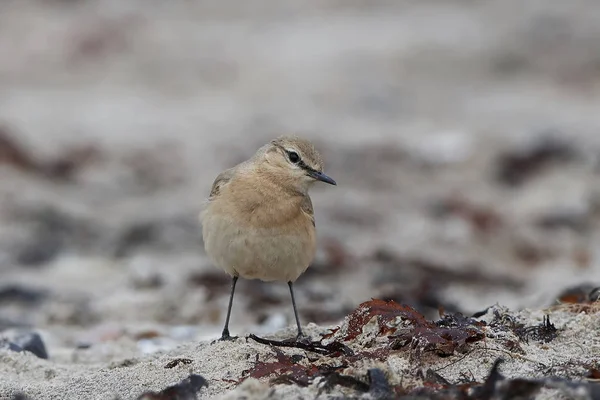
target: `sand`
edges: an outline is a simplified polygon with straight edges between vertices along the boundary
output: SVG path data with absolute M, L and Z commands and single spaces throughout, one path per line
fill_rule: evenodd
M 110 363 L 87 360 L 86 364 L 76 363 L 78 353 L 93 352 L 93 349 L 73 351 L 71 363 L 42 360 L 27 352 L 19 353 L 4 351 L 0 353 L 0 371 L 3 377 L 0 390 L 7 399 L 21 392 L 35 399 L 78 398 L 100 399 L 135 398 L 148 391 L 160 391 L 187 378 L 191 374 L 197 374 L 206 379 L 208 386 L 199 390 L 198 398 L 289 398 L 311 399 L 321 392 L 321 398 L 338 398 L 342 396 L 360 396 L 360 392 L 348 388 L 336 387 L 326 391 L 322 378 L 317 378 L 307 387 L 290 384 L 269 384 L 270 380 L 285 374 L 277 371 L 258 380 L 249 376 L 257 361 L 266 362 L 275 360 L 274 348 L 243 337 L 233 341 L 190 341 L 168 351 L 160 351 L 150 356 L 141 356 L 132 342 L 114 342 L 109 345 L 129 357 L 116 357 Z M 573 379 L 586 374 L 590 366 L 597 365 L 600 340 L 597 334 L 600 324 L 599 316 L 573 312 L 562 308 L 544 312 L 526 310 L 520 313 L 510 313 L 515 319 L 528 325 L 539 325 L 543 315 L 549 315 L 558 332 L 557 338 L 548 343 L 532 340 L 520 344 L 521 351 L 507 350 L 505 341 L 511 339 L 520 342 L 513 334 L 486 327 L 486 338 L 449 357 L 442 357 L 426 352 L 421 354 L 415 349 L 393 350 L 385 360 L 358 359 L 338 372 L 365 380 L 368 369 L 375 368 L 382 370 L 391 385 L 400 385 L 406 390 L 413 390 L 423 384 L 418 377 L 418 371 L 433 370 L 449 382 L 456 383 L 466 379 L 472 382 L 485 382 L 494 361 L 500 358 L 505 360 L 499 371 L 507 378 L 536 378 L 553 377 Z M 339 363 L 340 357 L 329 357 L 297 349 L 278 348 L 287 356 L 301 356 L 300 364 Z M 368 323 L 359 337 L 345 342 L 354 351 L 377 348 L 374 344 L 365 347 L 365 343 L 379 339 Z M 312 324 L 307 331 L 314 339 L 330 331 L 329 330 Z M 481 318 L 491 320 L 496 309 L 505 314 L 510 311 L 497 307 Z M 166 368 L 175 359 L 187 359 L 189 363 Z M 274 338 L 290 338 L 291 329 L 272 336 Z M 535 397 L 541 399 L 554 398 L 556 390 Z M 343 323 L 338 335 L 341 339 L 348 330 Z M 562 390 L 562 395 L 570 396 L 570 392 Z M 583 391 L 580 398 L 590 398 Z

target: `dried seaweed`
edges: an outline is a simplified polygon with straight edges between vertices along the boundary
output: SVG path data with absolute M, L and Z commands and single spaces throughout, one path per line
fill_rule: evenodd
M 570 162 L 575 160 L 579 155 L 577 150 L 569 143 L 559 139 L 551 135 L 546 135 L 541 138 L 529 148 L 519 151 L 508 152 L 499 156 L 497 163 L 496 179 L 504 185 L 518 187 L 539 172 L 545 167 L 553 164 Z
M 178 359 L 173 360 L 167 364 L 166 364 L 164 368 L 169 369 L 171 369 L 181 364 L 188 365 L 192 363 L 193 362 L 191 359 L 183 358 L 176 358 Z
M 521 345 L 518 341 L 510 340 L 501 340 L 500 343 L 509 351 L 513 353 L 516 353 L 524 355 L 526 354 L 525 350 L 521 347 Z
M 385 361 L 393 349 L 388 346 L 380 347 L 373 350 L 367 350 L 358 352 L 353 356 L 344 358 L 349 361 L 353 362 L 364 359 Z
M 340 329 L 340 327 L 336 327 L 329 330 L 330 332 L 326 334 L 323 334 L 322 337 L 323 339 L 327 339 L 333 337 Z
M 494 312 L 494 316 L 492 320 L 489 325 L 496 330 L 516 332 L 524 328 L 524 324 L 517 321 L 514 316 L 505 312 L 500 312 L 497 308 Z
M 558 335 L 558 331 L 554 324 L 551 323 L 549 315 L 545 315 L 542 323 L 536 326 L 522 328 L 515 331 L 515 332 L 520 339 L 527 342 L 531 339 L 542 342 L 548 343 L 555 339 Z
M 389 335 L 391 349 L 400 349 L 410 344 L 412 348 L 421 351 L 434 351 L 439 355 L 450 355 L 457 349 L 464 348 L 467 344 L 483 339 L 484 335 L 482 328 L 484 323 L 464 316 L 458 313 L 445 315 L 438 322 L 430 322 L 421 314 L 409 306 L 399 304 L 393 301 L 386 301 L 373 299 L 360 305 L 348 318 L 348 329 L 344 340 L 352 340 L 362 333 L 364 327 L 373 317 L 377 318 L 380 335 Z M 398 328 L 397 319 L 408 322 L 409 327 Z
M 271 382 L 273 383 L 294 383 L 303 386 L 308 386 L 313 378 L 320 373 L 319 367 L 312 365 L 305 366 L 298 363 L 293 356 L 288 356 L 279 349 L 273 346 L 276 360 L 268 362 L 259 361 L 257 354 L 254 366 L 250 369 L 243 372 L 244 379 L 250 377 L 258 379 L 275 374 L 280 375 Z
M 36 159 L 33 153 L 27 150 L 25 146 L 13 137 L 7 126 L 0 126 L 0 164 L 7 164 L 18 170 L 34 175 L 46 178 L 61 180 L 71 180 L 78 171 L 99 157 L 99 152 L 95 147 L 90 145 L 74 148 L 67 149 L 53 160 L 41 161 Z
M 497 330 L 506 331 L 510 331 L 516 335 L 521 341 L 528 342 L 532 340 L 548 343 L 555 339 L 558 334 L 558 329 L 550 321 L 549 315 L 544 316 L 543 321 L 541 324 L 534 326 L 527 327 L 522 323 L 518 322 L 511 314 L 501 313 L 497 310 L 494 310 L 494 317 L 490 324 L 491 327 Z M 523 352 L 519 344 L 513 341 L 507 341 L 505 345 L 514 347 L 519 352 Z
M 600 369 L 596 368 L 590 368 L 590 369 L 587 376 L 588 379 L 599 380 L 600 380 Z
M 416 375 L 423 381 L 423 386 L 412 389 L 390 384 L 384 372 L 377 369 L 370 369 L 366 377 L 346 373 L 347 368 L 363 360 L 376 360 L 385 361 L 391 353 L 410 345 L 417 355 L 424 351 L 430 351 L 440 356 L 447 356 L 461 351 L 469 355 L 469 345 L 484 339 L 486 330 L 513 332 L 519 339 L 505 340 L 504 345 L 512 353 L 523 353 L 520 340 L 536 340 L 547 342 L 556 337 L 558 331 L 547 315 L 540 325 L 527 327 L 509 314 L 494 308 L 494 318 L 489 324 L 458 313 L 442 315 L 438 321 L 430 321 L 411 307 L 394 302 L 375 299 L 363 303 L 348 316 L 345 327 L 334 329 L 323 335 L 321 342 L 299 341 L 274 341 L 251 336 L 251 338 L 267 345 L 298 348 L 316 354 L 312 356 L 288 355 L 274 346 L 275 360 L 260 362 L 257 357 L 254 367 L 244 372 L 244 377 L 263 378 L 272 376 L 271 384 L 292 384 L 306 387 L 319 378 L 322 385 L 319 392 L 330 391 L 339 385 L 356 394 L 344 394 L 345 398 L 359 398 L 366 394 L 375 399 L 407 399 L 422 398 L 433 399 L 480 400 L 530 398 L 544 388 L 556 390 L 568 396 L 571 393 L 589 393 L 591 397 L 600 389 L 597 385 L 556 378 L 534 379 L 506 379 L 500 372 L 501 359 L 497 360 L 484 381 L 479 383 L 472 374 L 465 374 L 452 383 L 432 369 Z M 372 323 L 375 330 L 368 333 L 387 338 L 388 342 L 378 340 L 373 348 L 358 350 L 352 353 L 326 346 L 343 344 L 334 340 L 328 345 L 322 345 L 322 341 L 336 339 L 352 342 L 362 334 L 366 325 Z M 588 379 L 594 380 L 599 374 L 595 365 L 589 365 L 584 368 L 588 372 Z M 335 365 L 324 363 L 323 357 L 337 357 Z M 448 365 L 462 361 L 462 356 Z
M 418 327 L 414 331 L 398 335 L 394 347 L 400 345 L 402 348 L 402 342 L 410 340 L 412 347 L 421 351 L 433 351 L 440 356 L 446 356 L 451 355 L 457 350 L 461 352 L 466 351 L 467 344 L 481 340 L 485 336 L 482 330 L 484 323 L 465 317 L 461 314 L 447 314 L 441 319 L 435 322 L 434 327 Z
M 432 325 L 426 320 L 424 316 L 410 306 L 400 304 L 393 301 L 387 301 L 375 299 L 360 304 L 356 310 L 349 316 L 348 323 L 348 329 L 344 340 L 348 341 L 354 339 L 362 333 L 363 328 L 372 318 L 376 316 L 379 327 L 379 334 L 394 333 L 397 328 L 389 324 L 399 318 L 408 321 L 416 327 L 427 327 Z
M 258 355 L 252 368 L 243 372 L 243 379 L 250 377 L 258 379 L 270 376 L 277 375 L 271 380 L 271 384 L 294 384 L 305 387 L 312 383 L 318 377 L 323 378 L 324 385 L 321 390 L 329 391 L 338 385 L 353 389 L 363 393 L 369 392 L 374 399 L 388 399 L 392 390 L 384 373 L 377 369 L 370 369 L 366 378 L 362 380 L 352 376 L 341 374 L 339 371 L 348 367 L 347 361 L 355 362 L 361 355 L 350 355 L 341 362 L 335 365 L 324 363 L 317 365 L 310 362 L 306 364 L 301 363 L 304 357 L 296 355 L 289 356 L 276 347 L 272 347 L 276 360 L 264 362 L 258 359 Z M 282 343 L 289 344 L 293 342 L 278 342 L 278 345 Z M 389 354 L 389 348 L 385 354 Z
M 503 223 L 502 217 L 492 208 L 474 204 L 467 200 L 461 197 L 452 197 L 444 199 L 433 206 L 432 213 L 439 218 L 444 218 L 450 216 L 460 217 L 469 223 L 478 233 L 487 234 L 491 233 L 502 227 Z
M 589 304 L 594 302 L 598 300 L 600 293 L 600 287 L 596 287 L 591 284 L 583 284 L 571 287 L 564 290 L 557 296 L 557 300 L 561 303 L 576 304 Z

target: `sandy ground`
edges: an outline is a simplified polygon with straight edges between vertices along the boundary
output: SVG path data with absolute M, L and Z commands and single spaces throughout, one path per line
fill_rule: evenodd
M 419 352 L 419 344 L 408 350 L 392 351 L 383 357 L 359 356 L 321 355 L 299 349 L 289 350 L 269 347 L 247 338 L 240 338 L 233 342 L 189 342 L 167 352 L 158 352 L 151 356 L 141 357 L 135 355 L 135 343 L 130 340 L 114 341 L 105 345 L 104 352 L 109 351 L 119 355 L 110 363 L 92 362 L 93 350 L 73 350 L 70 355 L 71 361 L 62 363 L 42 360 L 28 353 L 3 353 L 0 357 L 3 382 L 0 387 L 7 398 L 23 392 L 36 399 L 73 398 L 92 398 L 97 399 L 136 398 L 143 392 L 161 392 L 167 386 L 176 384 L 193 374 L 206 378 L 207 385 L 199 390 L 200 398 L 338 398 L 357 398 L 362 393 L 355 388 L 342 385 L 327 387 L 327 376 L 319 376 L 306 386 L 287 381 L 285 385 L 273 380 L 284 375 L 296 376 L 293 369 L 314 366 L 346 365 L 341 370 L 367 383 L 366 371 L 374 369 L 381 371 L 389 385 L 407 392 L 413 391 L 424 385 L 443 382 L 484 382 L 496 359 L 503 358 L 501 373 L 506 378 L 544 378 L 548 376 L 573 379 L 589 373 L 590 366 L 596 365 L 600 342 L 597 333 L 600 323 L 596 315 L 555 310 L 548 313 L 527 311 L 513 316 L 518 320 L 541 322 L 544 315 L 550 314 L 559 333 L 557 338 L 548 343 L 532 340 L 508 349 L 506 343 L 511 340 L 520 341 L 512 333 L 489 326 L 485 328 L 487 339 L 460 351 L 450 358 Z M 378 335 L 376 325 L 367 324 L 358 336 L 344 342 L 358 355 L 361 351 L 386 348 L 385 339 Z M 561 391 L 549 384 L 546 393 L 542 391 L 536 398 L 550 399 L 558 397 L 589 399 L 597 398 L 600 385 L 580 383 L 578 387 Z M 328 334 L 329 330 L 310 324 L 307 333 L 315 338 Z M 388 397 L 379 396 L 369 393 L 369 398 L 400 398 L 403 393 L 389 390 Z M 348 318 L 335 335 L 342 340 L 349 328 Z M 274 338 L 289 338 L 293 331 L 279 332 Z M 493 310 L 487 313 L 488 323 L 493 320 Z M 284 362 L 297 356 L 296 362 Z M 437 381 L 431 379 L 433 373 Z
M 279 1 L 227 2 L 68 1 L 6 1 L 0 13 L 0 315 L 0 330 L 28 329 L 40 332 L 50 356 L 48 361 L 0 349 L 0 397 L 22 391 L 35 398 L 134 398 L 146 390 L 161 390 L 195 372 L 209 381 L 199 395 L 217 398 L 234 390 L 244 370 L 274 354 L 270 347 L 243 340 L 216 344 L 224 317 L 229 283 L 205 258 L 196 215 L 217 172 L 250 156 L 260 145 L 283 132 L 296 132 L 314 140 L 326 159 L 326 172 L 338 181 L 338 187 L 315 186 L 313 200 L 321 245 L 314 265 L 296 286 L 302 321 L 313 324 L 314 340 L 370 298 L 392 299 L 413 306 L 431 320 L 439 319 L 439 308 L 468 315 L 498 303 L 509 308 L 530 327 L 541 323 L 543 310 L 559 301 L 586 302 L 589 290 L 600 285 L 599 246 L 600 9 L 594 0 L 529 2 L 507 0 L 481 1 L 309 2 Z M 556 374 L 571 379 L 587 379 L 589 370 L 552 371 L 530 367 L 537 362 L 547 366 L 575 361 L 592 369 L 591 361 L 600 357 L 591 329 L 598 328 L 598 313 L 550 312 L 552 322 L 563 330 L 553 342 L 523 344 L 527 361 L 511 356 L 499 371 L 511 378 Z M 294 323 L 286 285 L 240 282 L 233 313 L 232 333 L 281 334 Z M 496 357 L 486 352 L 484 363 L 476 353 L 419 361 L 405 349 L 386 360 L 384 370 L 392 382 L 407 371 L 413 389 L 426 382 L 413 373 L 420 362 L 432 369 L 457 360 L 441 374 L 454 385 L 468 372 L 472 381 L 484 382 Z M 319 381 L 302 388 L 292 384 L 275 386 L 274 396 L 314 397 Z M 250 379 L 237 388 L 268 396 L 269 376 L 256 383 Z M 181 355 L 193 363 L 166 370 L 163 365 Z M 368 366 L 353 366 L 351 373 L 364 378 Z M 565 295 L 564 290 L 584 284 L 578 295 Z M 353 395 L 337 385 L 329 395 Z

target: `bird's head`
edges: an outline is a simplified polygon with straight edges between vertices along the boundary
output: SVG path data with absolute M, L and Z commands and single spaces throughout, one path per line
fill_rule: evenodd
M 315 181 L 321 181 L 336 186 L 336 182 L 330 177 L 323 173 L 324 162 L 321 156 L 310 141 L 296 136 L 286 136 L 278 137 L 265 146 L 259 153 L 266 168 L 277 177 L 277 180 L 293 186 L 302 191 L 306 191 Z

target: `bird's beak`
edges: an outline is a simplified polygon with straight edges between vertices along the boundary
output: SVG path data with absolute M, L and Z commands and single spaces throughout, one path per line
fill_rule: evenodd
M 330 177 L 321 172 L 317 171 L 311 171 L 310 174 L 314 179 L 333 185 L 337 185 L 335 181 Z

